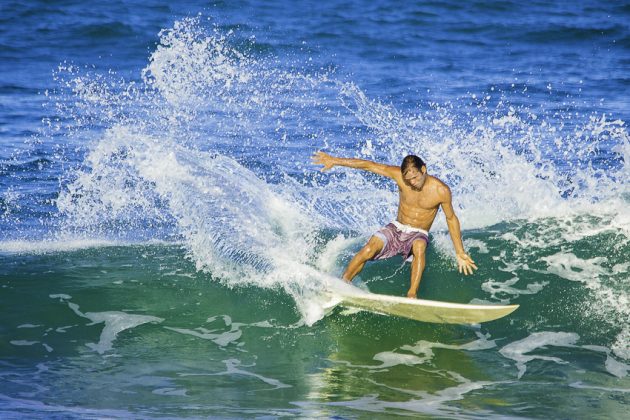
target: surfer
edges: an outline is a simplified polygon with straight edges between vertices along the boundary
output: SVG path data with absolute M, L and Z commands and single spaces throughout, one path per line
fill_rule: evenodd
M 411 283 L 406 297 L 415 299 L 425 266 L 425 251 L 429 243 L 428 233 L 441 206 L 445 215 L 451 239 L 455 249 L 459 272 L 468 275 L 478 268 L 469 255 L 465 252 L 462 241 L 459 221 L 453 210 L 450 188 L 438 178 L 428 175 L 426 165 L 417 155 L 407 155 L 400 166 L 387 165 L 360 159 L 335 157 L 320 151 L 313 156 L 313 164 L 323 165 L 322 172 L 337 166 L 342 166 L 364 170 L 393 179 L 397 183 L 399 190 L 399 202 L 397 219 L 375 233 L 349 263 L 342 277 L 348 284 L 361 271 L 367 261 L 385 259 L 401 254 L 405 260 L 412 256 Z

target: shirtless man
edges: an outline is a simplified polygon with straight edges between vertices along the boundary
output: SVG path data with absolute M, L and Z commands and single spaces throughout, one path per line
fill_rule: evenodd
M 441 206 L 445 215 L 451 239 L 455 249 L 459 272 L 466 275 L 471 274 L 477 267 L 472 259 L 464 250 L 462 241 L 459 221 L 453 210 L 451 192 L 447 184 L 432 176 L 428 175 L 425 163 L 418 156 L 410 155 L 405 157 L 400 167 L 382 164 L 360 159 L 334 157 L 323 152 L 317 152 L 313 157 L 313 164 L 323 165 L 322 171 L 328 170 L 335 166 L 342 166 L 369 171 L 392 179 L 397 183 L 399 190 L 399 203 L 397 219 L 376 232 L 362 249 L 351 260 L 342 277 L 346 282 L 350 282 L 363 268 L 367 261 L 389 258 L 401 253 L 405 260 L 413 255 L 411 274 L 411 284 L 406 296 L 410 298 L 416 298 L 417 293 L 425 265 L 425 251 L 429 241 L 428 234 L 440 206 Z

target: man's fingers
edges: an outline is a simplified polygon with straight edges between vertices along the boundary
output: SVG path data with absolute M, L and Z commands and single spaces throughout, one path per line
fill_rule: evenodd
M 458 258 L 458 268 L 460 273 L 466 275 L 470 275 L 474 273 L 474 270 L 478 269 L 471 257 L 465 254 Z
M 458 263 L 458 270 L 460 274 L 469 275 L 473 274 L 477 267 L 474 263 L 472 264 L 465 262 L 462 262 Z

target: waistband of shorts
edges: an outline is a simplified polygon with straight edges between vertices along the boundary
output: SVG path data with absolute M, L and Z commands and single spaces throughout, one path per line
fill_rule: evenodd
M 399 222 L 396 220 L 390 222 L 395 225 L 399 230 L 405 233 L 422 233 L 428 237 L 429 233 L 425 230 L 420 228 L 413 227 Z

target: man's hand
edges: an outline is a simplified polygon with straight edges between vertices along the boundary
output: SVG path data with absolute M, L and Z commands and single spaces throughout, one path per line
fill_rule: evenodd
M 417 292 L 415 291 L 409 290 L 407 293 L 407 298 L 417 299 Z
M 458 270 L 460 274 L 468 275 L 473 273 L 473 271 L 477 269 L 477 267 L 474 262 L 468 254 L 464 253 L 459 253 L 456 255 L 458 266 Z
M 320 151 L 315 153 L 312 157 L 313 164 L 325 166 L 321 170 L 322 172 L 331 169 L 336 163 L 336 158 L 326 153 Z

